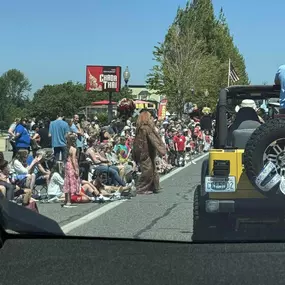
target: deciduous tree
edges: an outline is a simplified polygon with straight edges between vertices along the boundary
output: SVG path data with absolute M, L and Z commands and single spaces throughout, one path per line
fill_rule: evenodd
M 81 107 L 88 105 L 95 101 L 108 100 L 109 96 L 108 92 L 87 92 L 85 89 L 85 85 L 80 83 L 74 83 L 70 81 L 61 84 L 51 85 L 46 85 L 42 88 L 35 92 L 34 96 L 29 108 L 29 113 L 33 116 L 41 118 L 48 117 L 52 119 L 56 118 L 59 112 L 63 112 L 65 116 L 70 117 L 77 113 Z M 118 101 L 124 97 L 128 97 L 132 95 L 130 89 L 123 87 L 120 93 L 113 93 L 112 100 L 114 101 Z
M 6 72 L 1 76 L 2 78 L 2 83 L 4 87 L 5 91 L 6 99 L 18 106 L 20 106 L 28 97 L 31 90 L 31 84 L 28 79 L 24 74 L 24 73 L 16 69 L 11 69 Z

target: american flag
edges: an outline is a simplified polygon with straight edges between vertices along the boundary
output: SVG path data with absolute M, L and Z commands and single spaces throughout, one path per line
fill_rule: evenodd
M 232 63 L 230 63 L 230 79 L 233 80 L 231 81 L 235 83 L 236 82 L 240 79 L 239 78 L 235 69 Z

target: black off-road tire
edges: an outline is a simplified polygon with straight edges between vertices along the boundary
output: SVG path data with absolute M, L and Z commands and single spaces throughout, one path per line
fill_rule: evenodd
M 200 213 L 202 209 L 202 205 L 200 205 L 200 200 L 202 199 L 198 196 L 200 196 L 200 185 L 198 185 L 194 192 L 193 210 L 193 233 L 197 230 L 198 222 L 199 224 Z
M 200 184 L 195 190 L 194 194 L 193 209 L 193 230 L 192 241 L 197 242 L 213 240 L 217 240 L 218 238 L 218 234 L 215 230 L 214 228 L 209 228 L 211 224 L 211 220 L 213 223 L 213 217 L 211 217 L 212 215 L 205 212 L 205 200 L 203 196 L 201 196 L 201 188 Z
M 258 176 L 264 165 L 263 160 L 263 156 L 264 152 L 269 145 L 273 142 L 279 139 L 285 138 L 285 119 L 273 119 L 263 124 L 254 131 L 247 143 L 245 148 L 244 157 L 244 166 L 248 177 L 253 186 L 262 194 L 269 198 L 275 198 L 277 197 L 276 193 L 278 189 L 279 185 L 277 185 L 270 190 L 266 192 L 259 189 L 255 183 L 256 176 Z
M 208 174 L 209 176 L 209 159 L 205 159 L 202 164 L 201 171 L 201 185 L 200 192 L 201 190 L 203 194 L 205 190 L 205 178 Z
M 217 238 L 213 231 L 209 230 L 209 219 L 211 219 L 210 215 L 205 212 L 205 200 L 203 196 L 201 196 L 201 185 L 198 185 L 194 192 L 193 211 L 193 230 L 192 241 L 197 242 L 212 240 L 218 239 Z M 211 232 L 211 236 L 209 235 L 210 233 Z

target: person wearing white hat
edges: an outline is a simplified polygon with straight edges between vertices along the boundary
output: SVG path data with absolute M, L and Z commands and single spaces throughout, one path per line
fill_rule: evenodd
M 257 108 L 255 101 L 251 99 L 245 99 L 241 102 L 240 107 L 238 104 L 235 108 L 236 113 L 237 112 L 242 108 L 246 107 L 253 108 L 256 112 Z
M 235 108 L 236 113 L 242 108 L 251 108 L 255 110 L 256 112 L 257 110 L 258 109 L 254 100 L 250 99 L 245 99 L 241 102 L 240 107 L 238 104 Z M 264 121 L 259 115 L 258 117 L 261 123 L 264 123 Z

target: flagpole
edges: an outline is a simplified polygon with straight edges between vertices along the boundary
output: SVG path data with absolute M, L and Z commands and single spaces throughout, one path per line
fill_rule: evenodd
M 229 57 L 228 71 L 228 88 L 230 85 L 230 79 L 231 65 L 231 61 Z

